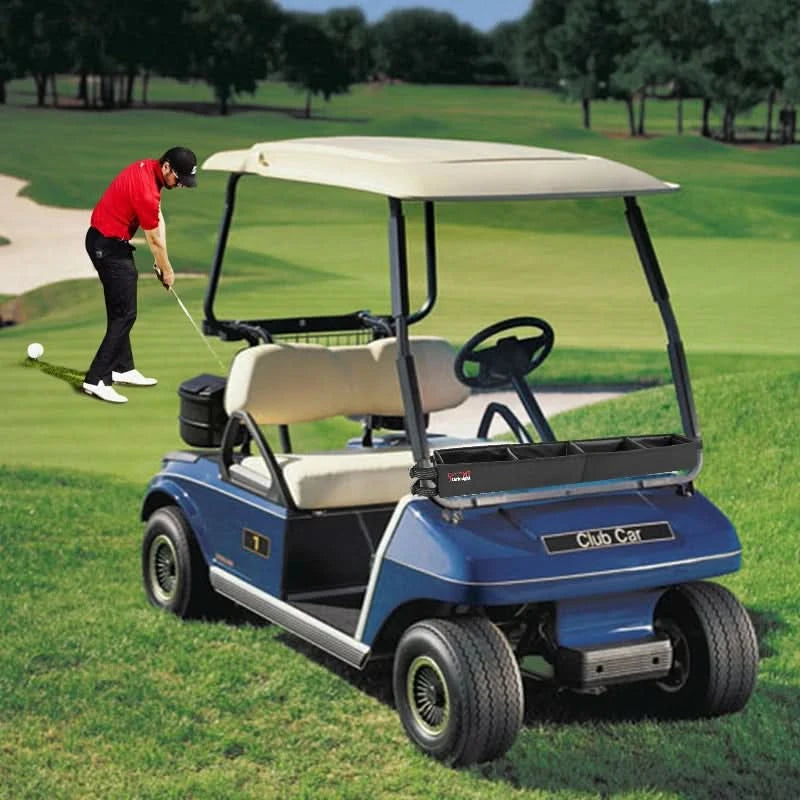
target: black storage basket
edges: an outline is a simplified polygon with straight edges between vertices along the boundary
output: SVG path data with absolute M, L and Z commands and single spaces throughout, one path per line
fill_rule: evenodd
M 699 464 L 701 441 L 674 434 L 651 435 L 531 444 L 494 444 L 435 450 L 431 453 L 432 467 L 413 466 L 410 477 L 419 479 L 412 484 L 412 493 L 443 497 L 534 488 L 538 487 L 630 478 L 691 471 Z
M 226 381 L 224 377 L 207 374 L 203 374 L 182 382 L 178 391 L 180 399 L 180 436 L 185 443 L 194 447 L 219 447 L 228 418 L 224 405 L 224 396 Z

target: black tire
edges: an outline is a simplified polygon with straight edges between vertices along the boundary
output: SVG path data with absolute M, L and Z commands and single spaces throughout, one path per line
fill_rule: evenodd
M 144 587 L 150 603 L 157 607 L 173 613 L 182 618 L 195 618 L 203 616 L 207 612 L 213 591 L 210 585 L 207 567 L 188 523 L 177 506 L 165 506 L 155 511 L 148 520 L 142 546 L 142 571 Z
M 745 706 L 755 686 L 758 664 L 758 643 L 752 623 L 746 611 L 733 594 L 724 587 L 715 583 L 697 582 L 678 586 L 666 592 L 656 607 L 654 628 L 669 636 L 673 646 L 673 666 L 669 675 L 655 684 L 662 711 L 683 716 L 715 716 L 739 711 Z
M 411 740 L 424 752 L 447 764 L 460 766 L 492 760 L 506 752 L 513 742 L 522 724 L 524 701 L 520 671 L 508 641 L 496 626 L 484 618 L 468 617 L 459 619 L 430 619 L 414 624 L 402 636 L 395 655 L 393 681 L 395 702 L 402 723 Z

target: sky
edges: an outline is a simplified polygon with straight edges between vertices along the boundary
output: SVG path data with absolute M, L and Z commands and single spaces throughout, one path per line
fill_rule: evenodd
M 449 12 L 461 21 L 469 24 L 481 31 L 487 32 L 500 22 L 519 20 L 532 5 L 532 0 L 296 0 L 277 0 L 278 5 L 287 11 L 300 11 L 323 12 L 331 8 L 357 6 L 363 10 L 369 23 L 377 22 L 390 11 L 403 8 L 420 7 Z

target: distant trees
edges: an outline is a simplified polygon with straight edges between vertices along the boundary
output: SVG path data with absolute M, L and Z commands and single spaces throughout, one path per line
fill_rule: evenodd
M 524 85 L 546 87 L 581 101 L 583 125 L 590 126 L 590 101 L 615 96 L 626 101 L 631 136 L 646 134 L 645 104 L 648 97 L 667 96 L 676 100 L 678 133 L 683 132 L 683 98 L 690 96 L 703 98 L 702 134 L 710 136 L 709 113 L 715 105 L 722 119 L 721 139 L 734 140 L 737 117 L 763 101 L 767 102 L 766 139 L 771 140 L 775 104 L 784 103 L 779 115 L 781 142 L 794 141 L 795 105 L 800 94 L 800 0 L 535 0 L 517 28 L 516 49 L 519 81 Z
M 631 136 L 647 134 L 647 101 L 653 97 L 675 100 L 677 133 L 684 132 L 684 97 L 702 99 L 701 134 L 734 140 L 739 117 L 766 102 L 765 140 L 795 141 L 797 104 L 800 99 L 800 0 L 533 0 L 524 17 L 483 34 L 451 14 L 420 7 L 393 11 L 371 26 L 358 6 L 336 7 L 324 14 L 286 14 L 275 0 L 142 0 L 109 8 L 103 0 L 0 0 L 0 103 L 5 102 L 6 81 L 27 74 L 35 80 L 37 104 L 45 105 L 49 86 L 53 104 L 57 103 L 55 74 L 70 72 L 79 76 L 79 97 L 87 107 L 112 108 L 132 105 L 136 78 L 142 79 L 142 102 L 147 102 L 148 77 L 155 74 L 206 81 L 212 88 L 221 114 L 227 113 L 237 94 L 253 92 L 264 77 L 283 80 L 305 94 L 304 115 L 310 116 L 313 96 L 329 99 L 357 82 L 377 78 L 427 84 L 511 83 L 549 89 L 580 103 L 582 126 L 590 128 L 592 103 L 614 98 L 624 101 Z M 721 120 L 720 131 L 711 131 L 711 111 Z
M 38 104 L 43 105 L 46 97 L 47 83 L 56 72 L 66 69 L 68 65 L 68 42 L 63 35 L 70 15 L 67 0 L 39 0 L 33 3 L 22 0 L 8 0 L 0 10 L 0 18 L 4 19 L 5 36 L 8 54 L 4 57 L 17 74 L 30 74 L 35 82 Z
M 321 94 L 327 102 L 332 95 L 347 92 L 351 84 L 366 79 L 371 67 L 370 38 L 367 22 L 360 8 L 342 8 L 332 10 L 324 15 L 298 13 L 290 15 L 284 26 L 281 42 L 281 71 L 283 79 L 307 94 L 303 116 L 310 117 L 312 97 Z
M 620 23 L 627 36 L 627 46 L 622 56 L 617 58 L 617 68 L 612 77 L 615 84 L 631 92 L 631 100 L 637 100 L 639 107 L 635 125 L 631 116 L 631 135 L 645 135 L 645 105 L 648 95 L 667 94 L 677 99 L 677 132 L 683 133 L 683 98 L 700 92 L 702 53 L 712 27 L 711 8 L 707 0 L 619 0 Z
M 188 58 L 171 70 L 176 76 L 200 78 L 213 88 L 222 115 L 227 114 L 231 99 L 240 92 L 255 92 L 259 80 L 266 78 L 270 67 L 278 60 L 276 41 L 283 22 L 282 12 L 272 0 L 189 0 L 184 16 L 184 23 L 175 30 L 166 32 L 166 45 L 171 46 L 173 36 L 178 37 L 184 57 L 188 54 Z
M 549 45 L 555 55 L 560 87 L 569 97 L 580 100 L 583 113 L 583 126 L 590 129 L 590 105 L 592 100 L 606 98 L 610 92 L 611 76 L 617 54 L 625 51 L 620 20 L 618 0 L 571 0 L 565 4 L 563 20 L 549 32 Z
M 477 66 L 486 49 L 480 35 L 473 27 L 458 21 L 451 13 L 428 10 L 422 7 L 389 12 L 374 28 L 376 69 L 391 78 L 417 83 L 473 83 Z
M 312 97 L 320 93 L 326 101 L 333 95 L 346 91 L 349 86 L 347 66 L 333 40 L 323 28 L 320 19 L 314 16 L 296 14 L 287 24 L 284 29 L 282 43 L 283 60 L 282 65 L 283 78 L 291 85 L 305 91 L 306 95 L 304 114 L 306 118 L 310 117 Z

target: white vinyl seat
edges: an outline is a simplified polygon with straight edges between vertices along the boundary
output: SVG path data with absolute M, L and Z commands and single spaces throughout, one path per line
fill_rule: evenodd
M 226 386 L 225 406 L 228 414 L 241 410 L 250 414 L 256 424 L 289 424 L 337 416 L 379 415 L 402 416 L 404 412 L 396 369 L 397 342 L 392 337 L 357 346 L 327 347 L 308 344 L 268 344 L 242 350 L 234 359 Z M 302 509 L 339 508 L 393 503 L 409 492 L 412 481 L 409 474 L 414 458 L 408 446 L 358 447 L 318 453 L 274 454 L 295 505 Z M 455 407 L 465 400 L 470 391 L 456 379 L 453 370 L 454 352 L 447 341 L 432 337 L 413 337 L 411 341 L 424 413 Z M 230 474 L 269 489 L 273 479 L 268 466 L 260 455 L 249 456 L 229 467 Z M 433 440 L 437 448 L 478 444 L 485 440 L 438 437 Z
M 411 480 L 409 471 L 414 462 L 410 447 L 353 448 L 346 450 L 304 454 L 275 454 L 276 460 L 282 470 L 284 479 L 298 508 L 309 509 L 333 508 L 390 503 L 396 502 L 409 491 Z M 266 491 L 272 486 L 272 476 L 263 458 L 259 455 L 246 457 L 238 464 L 231 465 L 230 472 L 260 486 Z M 447 437 L 436 437 L 432 442 L 437 449 L 485 444 L 487 440 L 477 439 L 466 440 Z

